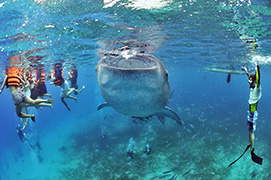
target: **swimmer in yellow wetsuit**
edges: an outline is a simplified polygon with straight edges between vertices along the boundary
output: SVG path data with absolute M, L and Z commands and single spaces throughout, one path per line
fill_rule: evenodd
M 254 154 L 254 150 L 255 150 L 254 146 L 254 142 L 255 138 L 254 132 L 256 129 L 256 121 L 258 118 L 258 114 L 257 109 L 258 103 L 262 95 L 262 89 L 260 83 L 260 72 L 259 63 L 257 63 L 256 69 L 256 73 L 254 74 L 249 74 L 246 67 L 242 67 L 242 69 L 246 72 L 248 79 L 250 91 L 249 104 L 248 118 L 247 122 L 249 133 L 249 144 L 251 149 L 252 159 L 255 163 L 256 160 L 256 163 L 260 164 L 262 163 L 262 159 Z

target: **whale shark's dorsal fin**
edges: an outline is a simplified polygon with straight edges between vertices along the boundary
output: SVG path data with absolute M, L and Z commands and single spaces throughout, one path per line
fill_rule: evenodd
M 159 119 L 162 118 L 158 116 L 165 116 L 170 117 L 170 118 L 175 120 L 179 125 L 182 125 L 183 124 L 180 118 L 177 114 L 177 113 L 173 111 L 173 110 L 166 106 L 158 112 L 156 113 L 155 114 L 162 123 L 163 125 L 163 122 Z
M 97 111 L 98 111 L 103 108 L 105 107 L 109 107 L 111 106 L 107 104 L 109 103 L 105 102 L 101 104 L 97 107 Z

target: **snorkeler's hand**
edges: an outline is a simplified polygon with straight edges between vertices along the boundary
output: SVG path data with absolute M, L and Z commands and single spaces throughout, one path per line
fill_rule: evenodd
M 248 72 L 246 67 L 242 66 L 244 67 L 241 67 L 241 70 L 245 70 L 243 71 Z

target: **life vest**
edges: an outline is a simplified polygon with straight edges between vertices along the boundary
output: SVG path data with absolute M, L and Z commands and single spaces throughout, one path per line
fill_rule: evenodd
M 8 58 L 10 59 L 8 60 L 12 60 L 19 61 L 20 59 L 20 57 L 13 56 Z
M 22 84 L 19 73 L 20 73 L 20 71 L 19 67 L 9 67 L 7 70 L 7 87 L 12 86 L 18 86 L 18 87 L 22 85 Z
M 45 82 L 46 76 L 45 78 L 46 74 L 45 76 L 45 70 L 43 69 L 39 70 L 36 70 L 35 72 L 36 76 L 34 85 L 37 86 L 37 83 L 39 79 L 39 84 L 45 84 Z
M 62 86 L 60 85 L 64 83 L 64 79 L 63 75 L 62 70 L 58 69 L 55 69 L 53 72 L 53 77 L 57 78 L 54 80 L 55 87 L 56 86 Z
M 45 76 L 45 71 L 43 68 L 40 73 L 40 84 L 45 84 L 46 74 Z

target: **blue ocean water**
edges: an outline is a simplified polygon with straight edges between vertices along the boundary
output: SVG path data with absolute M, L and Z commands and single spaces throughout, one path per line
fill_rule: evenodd
M 41 110 L 29 107 L 29 112 L 36 114 L 36 123 L 29 122 L 25 130 L 28 143 L 20 141 L 15 128 L 20 121 L 15 112 L 15 108 L 9 90 L 5 88 L 1 95 L 0 158 L 0 180 L 8 180 L 86 179 L 168 179 L 172 177 L 180 179 L 271 179 L 270 166 L 271 157 L 270 148 L 270 93 L 271 86 L 269 79 L 271 72 L 270 66 L 271 22 L 270 0 L 238 0 L 228 1 L 218 0 L 214 1 L 196 0 L 174 1 L 152 0 L 100 0 L 96 1 L 84 0 L 80 1 L 70 0 L 9 0 L 0 3 L 0 68 L 2 73 L 8 67 L 8 58 L 15 54 L 24 57 L 23 68 L 43 64 L 47 72 L 53 68 L 52 64 L 61 62 L 64 67 L 64 76 L 68 78 L 67 72 L 72 65 L 76 65 L 79 73 L 78 82 L 79 87 L 86 86 L 85 90 L 77 96 L 78 102 L 67 100 L 71 108 L 70 113 L 60 100 L 60 89 L 46 82 L 48 91 L 54 98 L 53 110 L 45 107 Z M 168 104 L 181 118 L 184 123 L 182 127 L 167 117 L 164 126 L 154 117 L 145 122 L 141 121 L 133 122 L 131 117 L 123 116 L 110 107 L 97 112 L 98 105 L 104 102 L 98 84 L 95 68 L 99 60 L 106 54 L 113 53 L 124 47 L 129 47 L 129 52 L 152 54 L 162 62 L 168 71 L 172 95 Z M 231 74 L 231 82 L 227 84 L 227 74 L 214 72 L 204 69 L 240 70 L 241 66 L 246 66 L 252 71 L 256 62 L 260 63 L 261 72 L 262 97 L 258 106 L 259 117 L 255 134 L 255 152 L 264 159 L 261 166 L 252 162 L 249 152 L 230 168 L 226 167 L 243 152 L 248 142 L 247 117 L 249 90 L 246 75 Z M 134 141 L 134 159 L 126 158 L 126 149 L 131 137 Z M 42 60 L 34 62 L 29 60 L 29 55 L 44 56 Z M 144 155 L 143 150 L 148 143 L 152 149 L 151 155 Z M 0 83 L 4 78 L 4 73 L 0 74 Z M 163 173 L 172 169 L 171 173 Z

